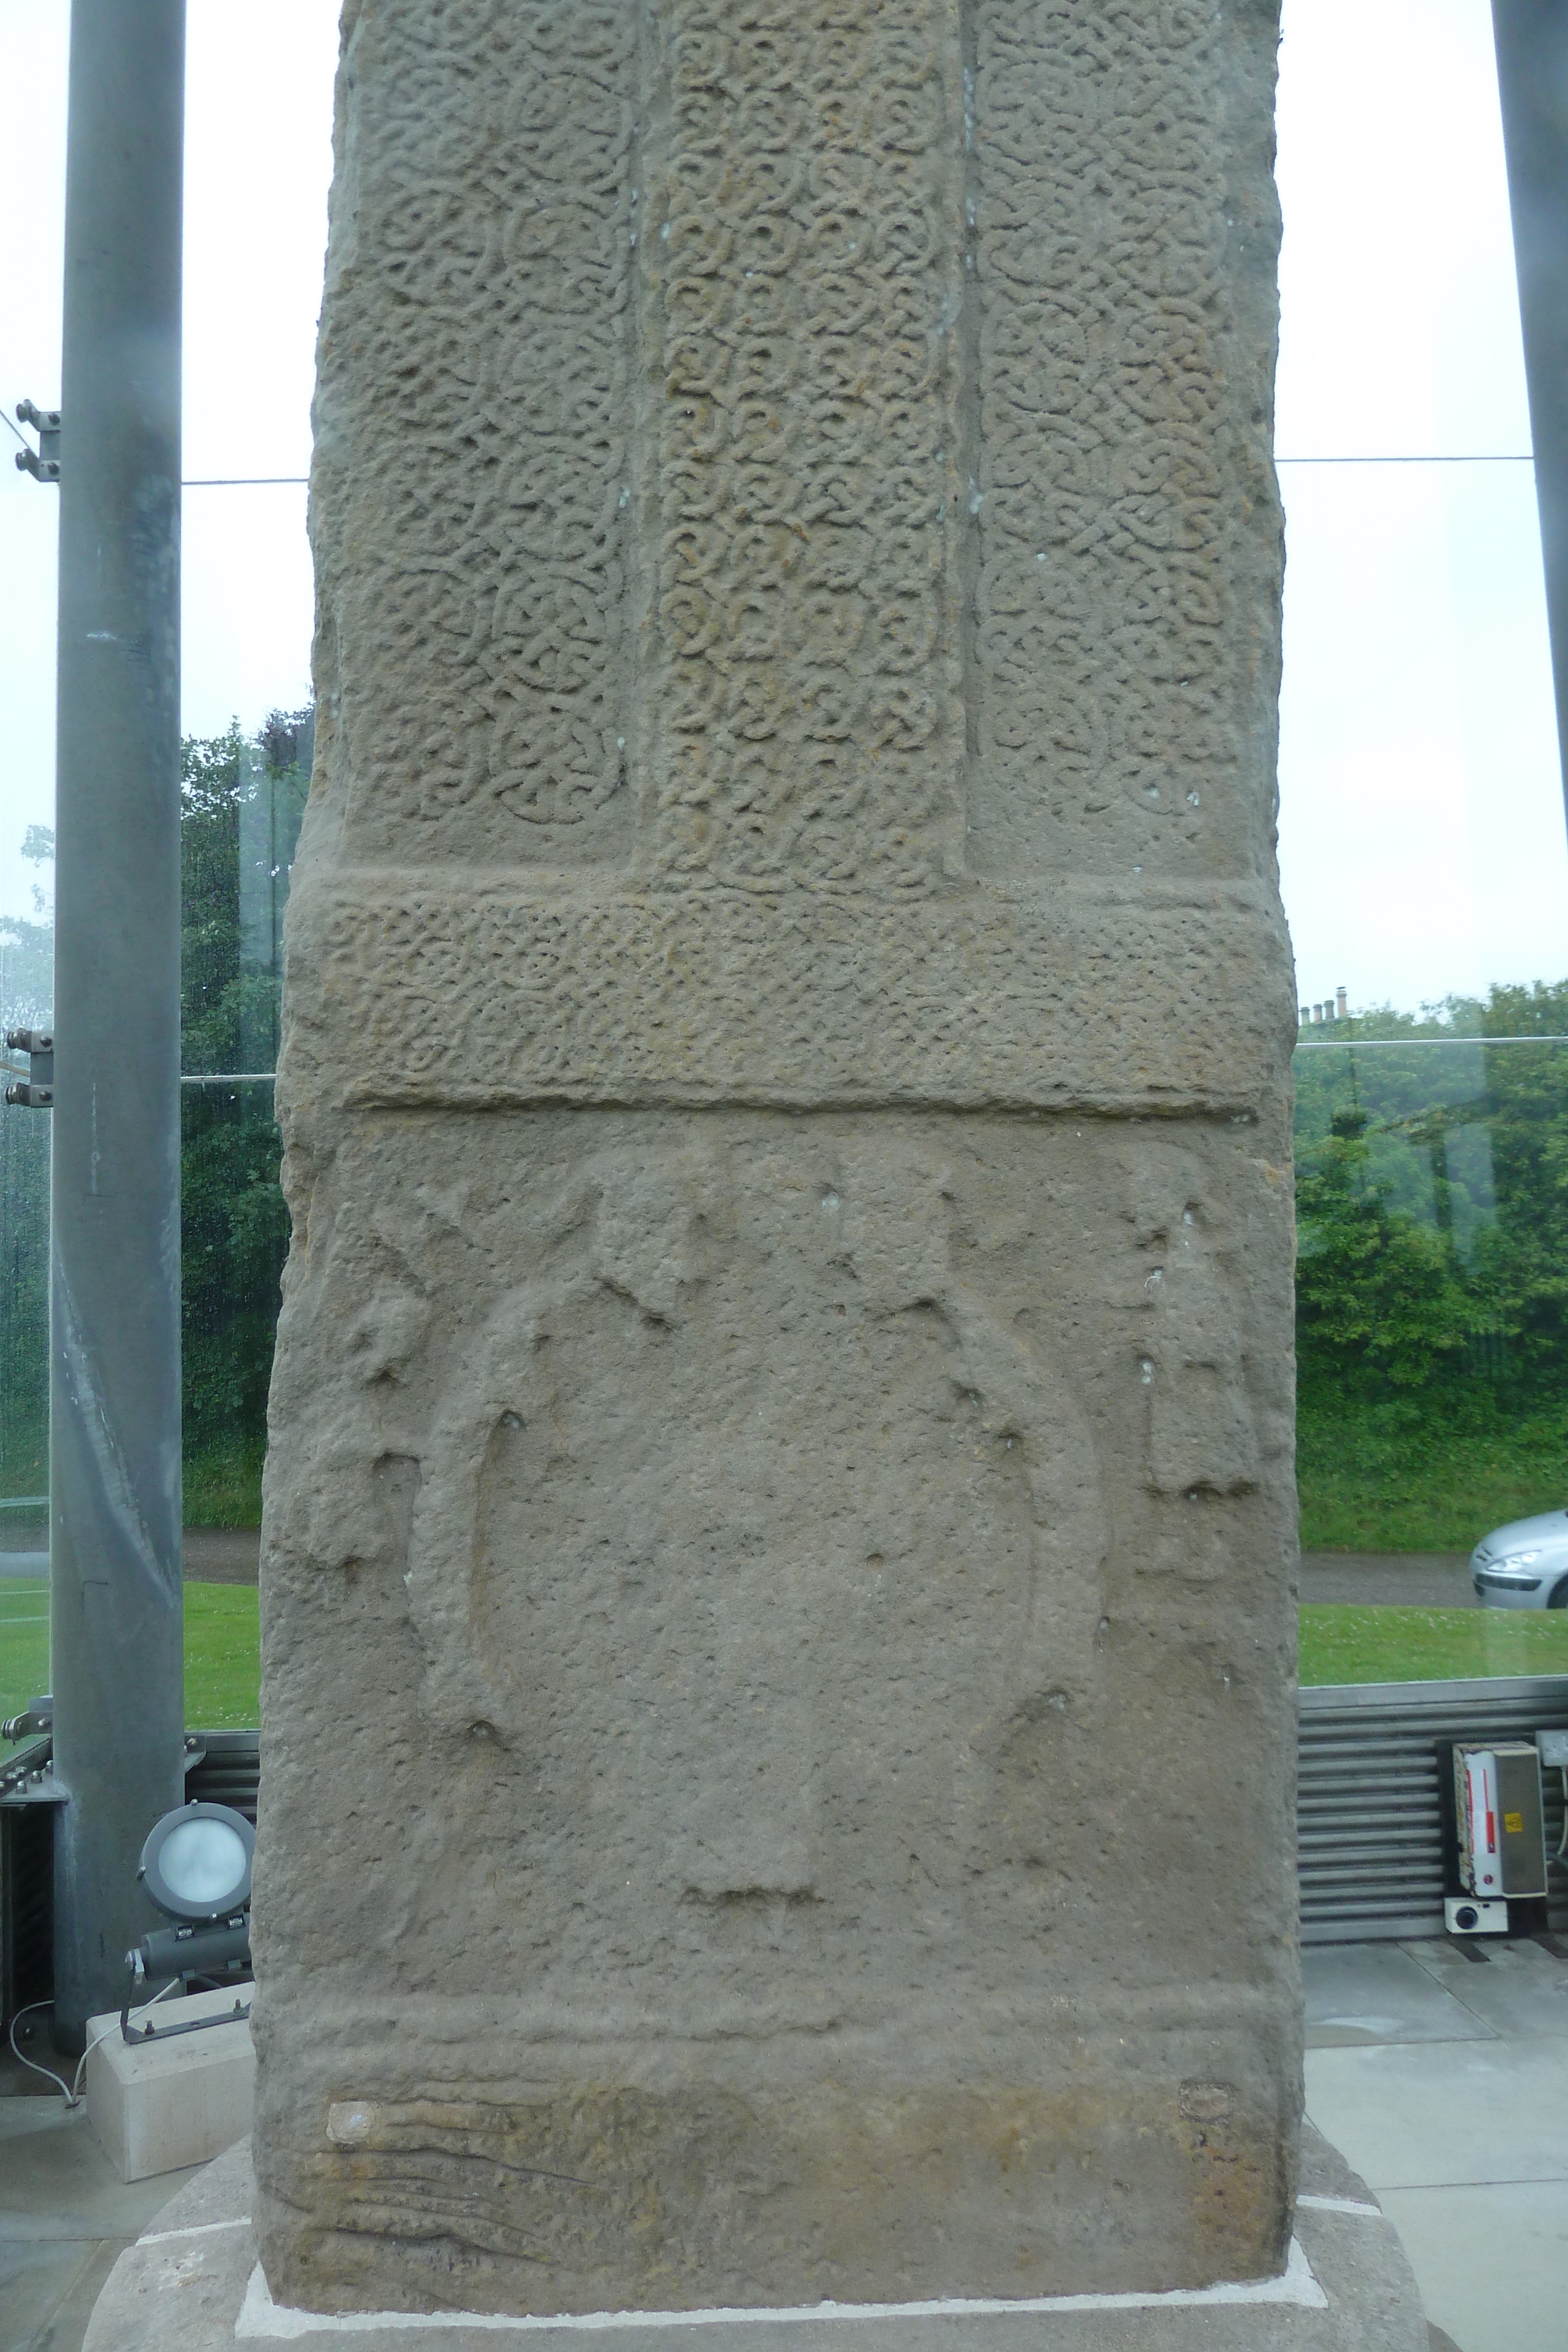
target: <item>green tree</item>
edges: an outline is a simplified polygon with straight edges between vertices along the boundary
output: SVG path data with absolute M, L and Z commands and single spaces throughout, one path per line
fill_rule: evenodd
M 280 1150 L 269 1086 L 225 1084 L 182 1087 L 182 1249 L 184 1458 L 187 1520 L 253 1521 L 257 1514 L 267 1397 L 287 1222 L 278 1182 Z M 238 730 L 182 744 L 182 1069 L 193 1075 L 271 1069 L 277 1035 L 280 915 L 308 775 L 312 714 L 274 712 L 254 740 Z M 0 1493 L 39 1492 L 47 1479 L 48 1118 L 11 1107 L 0 1111 Z M 47 1025 L 52 1017 L 53 930 L 44 891 L 34 888 L 36 920 L 0 918 L 0 1013 L 5 1027 Z M 53 857 L 53 835 L 34 825 L 22 847 L 40 866 Z
M 1300 1249 L 1297 1286 L 1298 1450 L 1304 1541 L 1394 1549 L 1467 1549 L 1490 1525 L 1568 1500 L 1568 982 L 1451 999 L 1412 1016 L 1384 1008 L 1314 1037 L 1297 1057 L 1296 1155 Z
M 269 1085 L 233 1082 L 183 1088 L 182 1244 L 184 1446 L 187 1523 L 253 1521 L 258 1511 L 267 1390 L 288 1223 L 278 1182 L 280 1146 Z M 283 883 L 302 801 L 308 713 L 275 714 L 254 741 L 234 725 L 222 737 L 187 740 L 182 749 L 182 1066 L 190 1075 L 269 1069 L 277 1034 L 279 978 L 272 898 L 279 877 L 277 813 L 283 804 Z M 259 810 L 267 815 L 266 906 L 258 927 L 245 849 Z
M 1462 1363 L 1474 1320 L 1471 1298 L 1450 1237 L 1398 1209 L 1374 1171 L 1365 1113 L 1352 1110 L 1333 1113 L 1329 1139 L 1298 1174 L 1297 1331 L 1303 1384 L 1325 1377 L 1341 1391 L 1347 1381 L 1363 1388 L 1369 1379 L 1405 1391 L 1428 1391 L 1444 1384 Z

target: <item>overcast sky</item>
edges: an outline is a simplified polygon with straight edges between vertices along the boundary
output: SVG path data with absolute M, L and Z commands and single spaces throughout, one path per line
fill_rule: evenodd
M 1449 992 L 1568 974 L 1568 855 L 1552 703 L 1532 476 L 1525 464 L 1283 467 L 1289 567 L 1281 761 L 1282 874 L 1303 1002 L 1346 985 L 1354 1003 L 1429 1001 Z M 1287 0 L 1280 104 L 1280 181 L 1286 218 L 1277 447 L 1283 457 L 1519 456 L 1530 446 L 1487 0 Z M 229 0 L 189 0 L 185 467 L 187 475 L 303 474 L 328 176 L 336 10 L 331 0 L 279 0 L 243 12 Z M 212 732 L 307 698 L 311 595 L 301 488 L 190 489 L 184 506 L 183 714 L 186 731 Z M 66 0 L 0 0 L 0 41 L 13 67 L 0 93 L 0 141 L 13 193 L 0 338 L 0 400 L 57 398 Z M 0 911 L 27 912 L 34 872 L 16 854 L 27 824 L 50 821 L 55 497 L 0 463 Z

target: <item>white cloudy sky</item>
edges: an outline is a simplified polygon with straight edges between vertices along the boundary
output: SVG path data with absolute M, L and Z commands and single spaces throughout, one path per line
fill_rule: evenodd
M 1281 766 L 1282 870 L 1304 1000 L 1346 985 L 1354 1003 L 1418 1000 L 1568 972 L 1568 867 L 1531 467 L 1525 465 L 1286 467 L 1289 567 Z M 1513 455 L 1530 449 L 1487 0 L 1286 0 L 1280 114 L 1280 177 L 1286 220 L 1278 447 L 1287 457 Z M 270 0 L 265 8 L 190 0 L 185 449 L 187 476 L 303 473 L 325 207 L 336 9 L 332 0 Z M 191 489 L 184 521 L 184 725 L 204 733 L 307 698 L 310 599 L 302 488 Z M 0 331 L 0 400 L 57 398 L 67 0 L 0 0 L 0 54 L 28 64 L 0 89 L 0 145 L 14 194 Z M 33 872 L 16 854 L 27 824 L 48 821 L 52 774 L 55 499 L 0 461 L 0 910 L 27 911 Z

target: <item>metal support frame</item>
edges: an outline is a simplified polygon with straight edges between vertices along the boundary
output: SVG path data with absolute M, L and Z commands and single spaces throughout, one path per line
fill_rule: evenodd
M 55 1837 L 56 2042 L 79 2050 L 89 2015 L 120 2007 L 125 1953 L 154 1919 L 135 1879 L 138 1851 L 156 1818 L 181 1801 L 183 1739 L 179 1304 L 179 588 L 184 0 L 73 0 L 69 72 L 60 496 L 55 1054 L 51 1236 L 51 1619 L 54 1770 L 65 1792 Z
M 1568 800 L 1568 10 L 1560 0 L 1491 0 L 1521 319 L 1565 803 Z

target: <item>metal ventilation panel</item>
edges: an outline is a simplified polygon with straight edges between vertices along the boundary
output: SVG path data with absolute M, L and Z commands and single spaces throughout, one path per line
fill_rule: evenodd
M 1541 1729 L 1568 1727 L 1568 1676 L 1312 1687 L 1300 1693 L 1298 1848 L 1303 1945 L 1442 1935 L 1444 1872 L 1436 1750 L 1438 1741 L 1529 1738 Z M 1561 1777 L 1549 1770 L 1543 1775 L 1548 1848 L 1560 1843 L 1564 1823 Z M 1568 1870 L 1552 1865 L 1552 1925 L 1568 1927 Z
M 197 1731 L 187 1734 L 184 1791 L 185 1799 L 224 1804 L 241 1813 L 255 1827 L 256 1821 L 260 1766 L 258 1732 L 252 1730 Z

